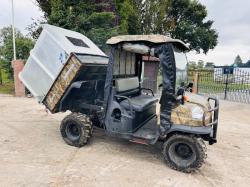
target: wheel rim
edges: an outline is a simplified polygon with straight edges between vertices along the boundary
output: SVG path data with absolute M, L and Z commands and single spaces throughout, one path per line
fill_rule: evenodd
M 183 143 L 179 143 L 175 145 L 175 151 L 176 155 L 183 159 L 189 159 L 193 156 L 193 152 L 189 145 Z
M 80 131 L 77 125 L 75 124 L 68 124 L 66 128 L 66 134 L 69 139 L 73 140 L 73 141 L 78 139 L 80 136 Z
M 197 157 L 197 156 L 194 150 L 194 147 L 193 147 L 188 143 L 180 141 L 179 141 L 172 143 L 169 148 L 168 154 L 170 158 L 172 161 L 173 162 L 180 167 L 187 167 L 193 164 L 195 161 Z

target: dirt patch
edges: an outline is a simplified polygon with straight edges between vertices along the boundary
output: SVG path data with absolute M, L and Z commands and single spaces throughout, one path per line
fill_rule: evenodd
M 204 166 L 198 172 L 191 174 L 185 174 L 170 169 L 166 165 L 161 154 L 161 143 L 154 146 L 145 146 L 131 143 L 123 140 L 119 140 L 105 136 L 102 131 L 96 131 L 89 145 L 80 149 L 68 146 L 63 141 L 60 135 L 59 130 L 60 121 L 66 114 L 58 114 L 52 115 L 46 113 L 44 106 L 38 104 L 34 99 L 22 98 L 18 98 L 0 95 L 0 118 L 1 122 L 0 141 L 0 186 L 193 186 L 249 186 L 250 182 L 250 135 L 249 131 L 250 111 L 250 105 L 221 101 L 221 108 L 218 135 L 218 143 L 213 146 L 208 146 L 208 157 Z

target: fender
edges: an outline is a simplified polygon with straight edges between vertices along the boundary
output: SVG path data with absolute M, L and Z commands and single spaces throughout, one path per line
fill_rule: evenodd
M 175 132 L 183 132 L 193 134 L 205 135 L 209 134 L 211 136 L 213 133 L 213 128 L 210 126 L 195 126 L 179 125 L 172 125 L 170 129 L 166 132 L 168 133 Z

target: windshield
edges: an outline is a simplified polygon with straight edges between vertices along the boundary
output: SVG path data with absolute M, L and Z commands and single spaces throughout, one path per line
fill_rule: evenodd
M 181 83 L 181 82 L 185 82 L 186 84 L 187 80 L 187 61 L 185 53 L 181 52 L 176 52 L 175 50 L 174 55 L 175 53 L 176 67 L 176 87 L 179 87 Z
M 142 83 L 142 87 L 152 89 L 155 93 L 160 95 L 161 93 L 163 79 L 162 74 L 162 67 L 161 67 L 159 59 L 158 59 L 154 57 L 149 58 L 147 55 L 146 58 L 143 58 L 142 69 L 141 79 L 143 84 Z M 175 51 L 174 52 L 176 64 L 176 84 L 175 88 L 181 87 L 180 86 L 181 82 L 183 82 L 187 85 L 187 73 L 186 68 L 187 62 L 185 53 L 182 52 L 182 53 Z

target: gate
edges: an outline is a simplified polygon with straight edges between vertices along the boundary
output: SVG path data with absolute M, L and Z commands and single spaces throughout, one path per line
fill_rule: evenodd
M 218 98 L 233 101 L 239 102 L 248 103 L 250 104 L 250 69 L 246 68 L 220 67 L 222 68 L 216 68 L 213 70 L 202 71 L 198 71 L 198 81 L 197 85 L 199 94 L 207 96 L 214 96 Z

